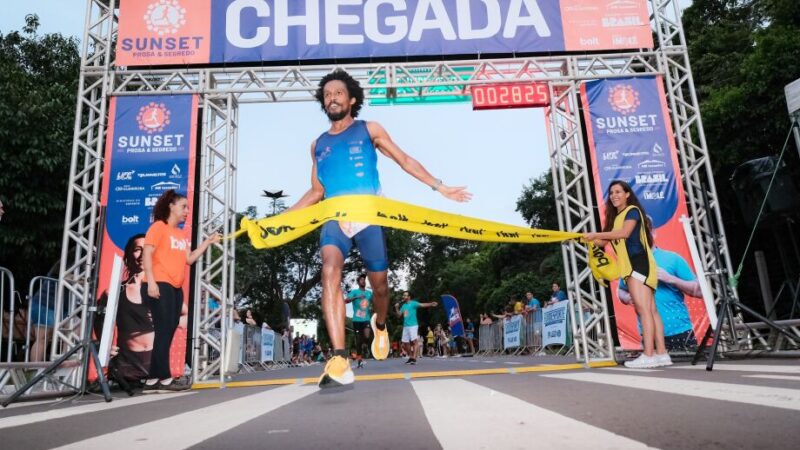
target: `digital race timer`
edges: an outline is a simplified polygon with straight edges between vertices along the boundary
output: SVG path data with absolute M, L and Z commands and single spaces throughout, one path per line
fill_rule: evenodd
M 470 87 L 473 106 L 473 110 L 511 108 L 538 107 L 550 106 L 550 95 L 547 83 L 527 83 L 525 84 L 515 83 L 513 84 L 502 84 L 478 85 Z

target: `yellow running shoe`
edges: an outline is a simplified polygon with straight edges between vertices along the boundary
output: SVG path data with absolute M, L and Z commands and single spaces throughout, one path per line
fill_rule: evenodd
M 371 321 L 371 326 L 374 336 L 371 346 L 371 351 L 375 360 L 384 360 L 388 357 L 390 349 L 390 344 L 387 325 L 382 331 L 377 328 L 377 314 L 373 314 Z
M 333 356 L 327 363 L 323 373 L 319 379 L 318 383 L 318 387 L 322 389 L 352 385 L 354 381 L 354 374 L 348 362 L 344 357 L 338 356 Z

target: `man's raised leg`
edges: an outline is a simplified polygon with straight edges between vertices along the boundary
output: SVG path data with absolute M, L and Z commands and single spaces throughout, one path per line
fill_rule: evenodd
M 352 384 L 354 380 L 354 376 L 347 360 L 345 345 L 345 306 L 341 286 L 342 270 L 345 258 L 336 246 L 324 245 L 321 251 L 323 265 L 321 277 L 322 291 L 322 309 L 328 335 L 334 350 L 334 356 L 327 364 L 318 384 L 319 388 L 337 387 Z

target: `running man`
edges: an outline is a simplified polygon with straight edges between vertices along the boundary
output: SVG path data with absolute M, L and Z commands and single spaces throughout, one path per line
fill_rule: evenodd
M 403 305 L 401 308 L 397 302 L 395 305 L 395 312 L 397 316 L 403 318 L 403 329 L 401 341 L 404 349 L 409 358 L 406 362 L 406 364 L 416 365 L 418 334 L 417 308 L 429 308 L 438 306 L 438 302 L 421 303 L 416 300 L 412 300 L 409 292 L 403 292 Z
M 345 71 L 337 70 L 322 78 L 315 96 L 332 124 L 330 128 L 311 143 L 311 187 L 289 211 L 307 207 L 327 198 L 345 195 L 364 194 L 381 195 L 381 188 L 377 167 L 378 156 L 376 150 L 399 165 L 404 171 L 449 199 L 460 202 L 470 201 L 472 195 L 463 187 L 447 186 L 432 175 L 417 161 L 401 150 L 393 141 L 385 129 L 379 123 L 356 120 L 364 102 L 364 93 L 359 83 Z M 375 360 L 383 360 L 388 356 L 390 343 L 386 323 L 389 301 L 389 292 L 387 275 L 388 263 L 384 233 L 381 227 L 355 223 L 328 221 L 322 227 L 320 240 L 322 264 L 322 308 L 329 337 L 334 349 L 334 357 L 330 359 L 318 383 L 321 388 L 342 386 L 353 383 L 354 375 L 346 359 L 345 340 L 345 311 L 341 283 L 344 260 L 354 244 L 358 247 L 373 291 L 373 315 L 370 322 L 374 335 L 371 351 Z
M 371 344 L 371 338 L 370 319 L 372 316 L 372 303 L 373 295 L 372 291 L 366 289 L 366 275 L 358 275 L 357 282 L 358 288 L 350 291 L 344 303 L 353 303 L 353 326 L 355 334 L 355 351 L 359 369 L 363 367 L 363 358 L 368 356 L 368 351 L 366 347 Z

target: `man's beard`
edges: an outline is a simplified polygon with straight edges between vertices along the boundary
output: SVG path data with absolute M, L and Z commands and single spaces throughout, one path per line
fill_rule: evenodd
M 330 121 L 334 122 L 339 121 L 343 119 L 348 116 L 350 112 L 349 108 L 340 107 L 339 112 L 331 112 L 329 108 L 325 111 Z

